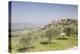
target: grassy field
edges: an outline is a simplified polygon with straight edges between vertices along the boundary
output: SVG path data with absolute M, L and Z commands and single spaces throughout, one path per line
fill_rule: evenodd
M 72 47 L 77 46 L 77 41 L 75 41 L 73 37 L 69 38 L 67 39 L 69 40 L 52 40 L 52 42 L 53 43 L 44 45 L 37 43 L 35 48 L 31 50 L 34 51 L 48 51 L 57 50 L 61 50 L 65 49 L 65 51 L 67 47 L 68 48 Z
M 66 37 L 65 39 L 56 39 L 52 40 L 51 44 L 40 44 L 40 41 L 35 42 L 32 44 L 31 45 L 35 47 L 31 49 L 30 50 L 29 52 L 33 52 L 42 51 L 48 51 L 61 50 L 66 50 L 66 49 L 74 47 L 78 45 L 78 42 L 77 37 L 72 37 L 74 36 L 70 37 Z M 12 38 L 12 51 L 13 53 L 20 52 L 24 52 L 22 51 L 18 51 L 18 49 L 22 47 L 19 43 L 19 39 L 22 37 L 15 37 L 17 38 Z M 26 48 L 25 52 L 28 52 Z
M 19 52 L 33 52 L 46 51 L 50 51 L 61 50 L 65 50 L 71 48 L 79 46 L 78 45 L 78 34 L 77 36 L 78 33 L 77 22 L 78 21 L 69 19 L 67 19 L 71 21 L 64 22 L 66 21 L 62 22 L 64 21 L 61 22 L 57 22 L 56 26 L 54 23 L 46 25 L 39 29 L 36 29 L 28 31 L 27 30 L 23 31 L 15 32 L 11 32 L 11 49 L 8 50 L 10 50 L 14 53 Z

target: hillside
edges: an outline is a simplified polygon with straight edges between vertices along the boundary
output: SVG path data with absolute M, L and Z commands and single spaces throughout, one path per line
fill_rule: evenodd
M 28 52 L 43 51 L 48 51 L 57 50 L 61 50 L 69 48 L 71 48 L 78 45 L 78 21 L 74 19 L 70 19 L 66 18 L 67 19 L 60 19 L 53 21 L 52 21 L 46 25 L 42 26 L 44 27 L 39 27 L 39 29 L 35 28 L 37 30 L 32 30 L 29 32 L 25 31 L 24 33 L 23 31 L 19 33 L 13 33 L 10 35 L 15 37 L 11 37 L 11 44 L 12 42 L 11 47 L 12 45 L 11 49 L 12 47 L 12 52 Z
M 70 26 L 71 25 L 75 26 L 76 25 L 77 27 L 77 22 L 78 24 L 77 20 L 73 19 L 59 19 L 55 21 L 53 21 L 43 27 L 42 30 L 49 28 L 52 26 L 54 27 L 57 26 Z
M 12 23 L 11 26 L 11 31 L 13 32 L 18 31 L 22 31 L 27 30 L 27 31 L 31 30 L 35 30 L 35 28 L 38 29 L 40 28 L 40 25 L 28 23 Z

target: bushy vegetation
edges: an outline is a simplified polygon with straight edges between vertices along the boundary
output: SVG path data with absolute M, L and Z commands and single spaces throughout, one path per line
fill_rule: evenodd
M 46 25 L 42 28 L 39 29 L 35 31 L 27 32 L 23 34 L 21 34 L 21 33 L 16 35 L 16 37 L 11 37 L 12 39 L 12 43 L 11 41 L 12 45 L 12 52 L 17 52 L 24 51 L 25 49 L 25 52 L 29 51 L 27 52 L 34 51 L 41 51 L 52 50 L 56 50 L 65 49 L 70 47 L 77 46 L 77 38 L 78 40 L 77 36 L 78 32 L 77 20 L 70 19 L 66 19 L 64 20 L 63 20 L 59 22 L 60 21 L 49 23 L 51 24 Z

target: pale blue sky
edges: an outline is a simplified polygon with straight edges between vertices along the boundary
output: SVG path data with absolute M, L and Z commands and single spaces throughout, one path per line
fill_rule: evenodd
M 23 2 L 13 1 L 12 4 L 12 23 L 28 23 L 41 24 L 47 24 L 48 22 L 53 20 L 60 16 L 64 17 L 63 16 L 74 18 L 73 17 L 76 19 L 78 18 L 77 14 L 78 16 L 78 6 L 76 5 L 71 5 L 57 4 L 51 4 L 47 3 L 49 4 L 45 3 L 35 3 L 27 2 Z

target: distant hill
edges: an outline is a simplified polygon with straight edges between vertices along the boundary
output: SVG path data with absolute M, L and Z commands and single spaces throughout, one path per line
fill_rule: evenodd
M 78 28 L 78 21 L 76 19 L 62 18 L 60 19 L 54 20 L 47 24 L 43 26 L 43 25 L 36 24 L 26 23 L 12 23 L 11 25 L 12 27 L 11 28 L 12 32 L 19 31 L 23 31 L 24 30 L 29 31 L 33 31 L 34 29 L 34 33 L 36 29 L 37 32 L 35 33 L 44 33 L 42 34 L 46 33 L 47 30 L 51 28 L 53 29 L 54 32 L 55 30 L 55 34 L 61 34 L 59 33 L 63 32 L 64 29 L 68 27 L 70 27 L 72 29 L 72 33 L 75 34 L 76 33 L 77 35 L 78 30 L 77 26 Z
M 41 25 L 36 25 L 28 23 L 12 23 L 11 25 L 11 29 L 14 33 L 14 31 L 19 31 L 28 30 L 26 31 L 30 30 L 34 30 L 36 28 L 37 30 L 40 26 Z
M 50 28 L 51 26 L 55 27 L 53 26 L 60 27 L 58 26 L 63 26 L 76 25 L 77 27 L 78 21 L 76 19 L 72 19 L 64 18 L 60 18 L 62 19 L 58 19 L 54 21 L 52 21 L 48 24 L 41 28 L 41 30 L 44 30 Z

